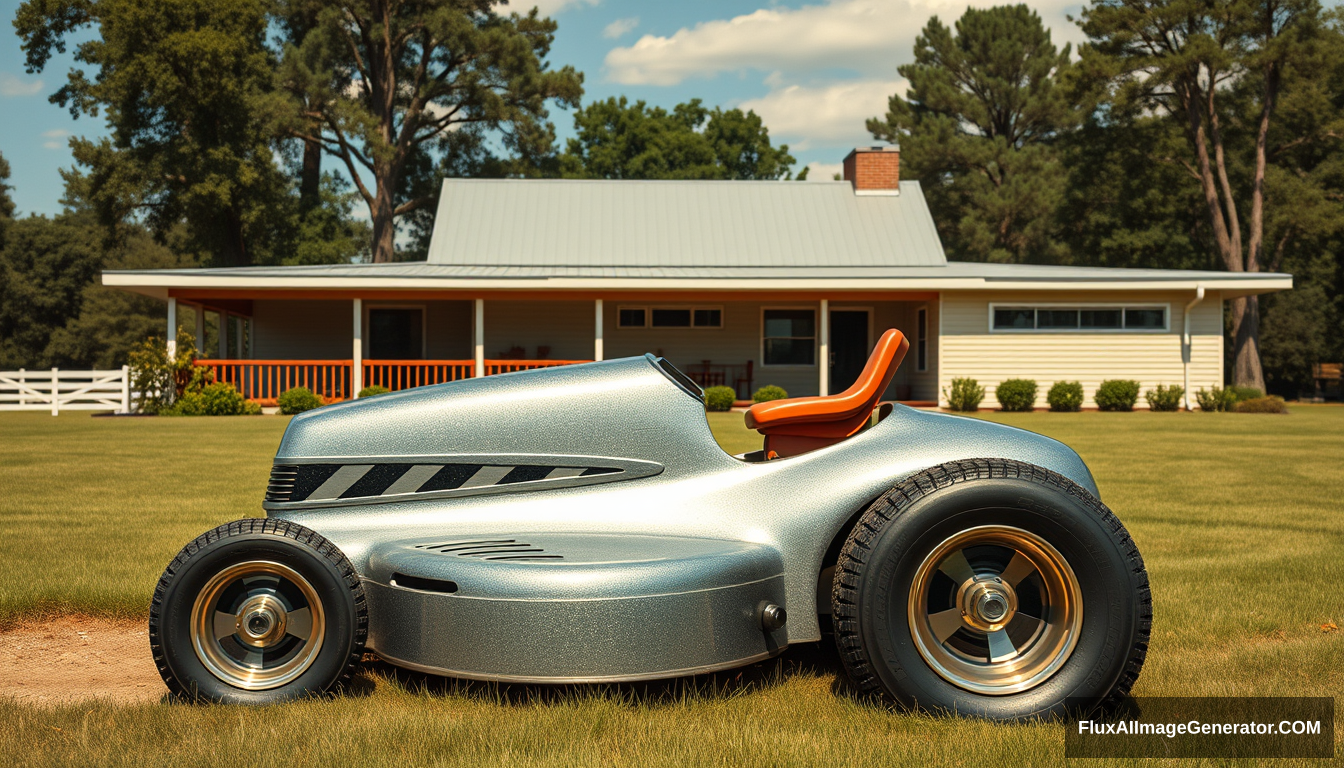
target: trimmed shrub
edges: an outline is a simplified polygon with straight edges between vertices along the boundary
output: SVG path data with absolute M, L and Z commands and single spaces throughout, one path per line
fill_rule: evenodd
M 164 415 L 191 416 L 218 416 L 255 415 L 261 413 L 260 406 L 253 401 L 245 400 L 232 384 L 220 382 L 210 384 L 197 388 L 190 388 L 179 397 L 173 405 L 160 411 Z
M 305 387 L 296 387 L 285 391 L 278 397 L 278 403 L 282 414 L 291 415 L 318 408 L 323 405 L 321 398 Z
M 1200 409 L 1207 412 L 1219 412 L 1232 410 L 1236 406 L 1235 394 L 1227 389 L 1215 387 L 1209 390 L 1201 389 L 1197 390 L 1195 397 Z
M 1001 382 L 996 388 L 996 397 L 1003 411 L 1021 412 L 1030 411 L 1034 408 L 1038 387 L 1036 381 L 1024 379 L 1012 379 Z
M 1254 399 L 1264 398 L 1265 394 L 1261 389 L 1253 387 L 1234 386 L 1227 387 L 1225 391 L 1231 393 L 1232 403 L 1239 403 L 1243 401 Z
M 969 412 L 976 411 L 985 395 L 985 388 L 979 385 L 975 379 L 967 378 L 953 378 L 950 388 L 944 388 L 943 392 L 947 399 L 950 407 L 953 411 Z
M 1145 394 L 1150 410 L 1155 411 L 1170 412 L 1179 410 L 1185 392 L 1182 386 L 1175 385 L 1169 386 L 1159 385 L 1154 389 L 1150 390 Z
M 1084 391 L 1080 382 L 1059 381 L 1055 383 L 1047 394 L 1047 400 L 1051 411 L 1060 412 L 1076 412 L 1080 410 L 1084 399 Z
M 1129 380 L 1108 380 L 1101 383 L 1094 397 L 1099 409 L 1103 411 L 1132 411 L 1140 392 L 1140 385 L 1137 381 Z
M 389 389 L 380 385 L 371 385 L 361 389 L 358 394 L 358 398 L 367 398 L 389 393 Z
M 704 398 L 708 411 L 730 411 L 737 394 L 733 388 L 725 386 L 713 386 L 704 390 Z
M 767 385 L 758 389 L 753 395 L 753 402 L 759 403 L 788 398 L 788 392 L 780 387 L 773 385 Z
M 1282 398 L 1274 396 L 1260 397 L 1243 400 L 1236 404 L 1235 409 L 1237 413 L 1255 413 L 1288 414 L 1288 408 Z

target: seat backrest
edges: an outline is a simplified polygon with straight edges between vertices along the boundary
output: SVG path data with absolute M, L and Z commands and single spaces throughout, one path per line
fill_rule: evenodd
M 746 427 L 764 431 L 771 431 L 791 425 L 814 424 L 833 424 L 848 427 L 850 422 L 854 422 L 854 432 L 863 425 L 888 387 L 909 347 L 909 342 L 899 330 L 891 329 L 882 334 L 859 377 L 848 389 L 836 395 L 827 396 L 792 398 L 756 404 L 750 408 L 745 417 Z

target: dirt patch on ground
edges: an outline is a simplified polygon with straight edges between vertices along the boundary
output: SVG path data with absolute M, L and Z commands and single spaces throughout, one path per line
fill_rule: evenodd
M 0 633 L 0 694 L 30 703 L 55 704 L 102 698 L 122 703 L 155 702 L 167 693 L 151 658 L 146 628 L 144 622 L 114 621 L 81 617 L 62 617 L 47 622 L 26 624 Z

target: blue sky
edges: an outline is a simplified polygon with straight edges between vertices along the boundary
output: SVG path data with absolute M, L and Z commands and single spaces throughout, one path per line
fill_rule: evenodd
M 621 95 L 668 107 L 698 96 L 710 106 L 751 108 L 763 117 L 775 142 L 786 142 L 801 165 L 813 165 L 813 179 L 829 179 L 848 149 L 873 141 L 864 129 L 864 119 L 884 113 L 888 95 L 903 87 L 895 67 L 911 60 L 914 37 L 932 14 L 950 23 L 966 9 L 966 0 L 822 0 L 779 2 L 756 0 L 513 0 L 510 8 L 537 6 L 558 21 L 557 39 L 550 58 L 553 65 L 571 64 L 586 74 L 584 102 Z M 0 150 L 11 165 L 13 194 L 20 213 L 58 214 L 62 185 L 58 170 L 73 165 L 67 144 L 70 135 L 102 135 L 103 127 L 96 118 L 71 119 L 69 113 L 47 101 L 74 62 L 69 55 L 56 57 L 40 75 L 26 75 L 17 38 L 6 23 L 0 49 Z M 1081 36 L 1065 15 L 1079 13 L 1082 4 L 1051 0 L 1029 0 L 1052 30 L 1057 44 L 1080 41 Z M 552 115 L 563 137 L 572 131 L 572 118 L 556 110 Z M 0 12 L 11 22 L 20 0 L 0 0 Z M 987 6 L 995 3 L 975 0 L 970 5 Z

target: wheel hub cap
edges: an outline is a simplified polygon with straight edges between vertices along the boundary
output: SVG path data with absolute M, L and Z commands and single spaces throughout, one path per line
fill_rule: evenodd
M 276 644 L 285 637 L 287 614 L 283 604 L 272 595 L 257 595 L 245 601 L 236 614 L 236 633 L 240 641 L 252 647 L 263 648 Z
M 968 625 L 983 632 L 997 631 L 1008 625 L 1015 616 L 1017 602 L 1015 593 L 1010 585 L 1004 584 L 999 577 L 977 577 L 961 585 L 959 602 L 964 620 Z

